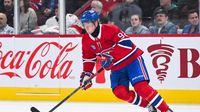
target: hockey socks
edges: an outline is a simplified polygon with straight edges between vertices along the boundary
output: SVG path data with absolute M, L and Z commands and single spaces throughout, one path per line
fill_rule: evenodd
M 122 100 L 126 101 L 135 105 L 138 105 L 142 107 L 145 107 L 150 103 L 148 102 L 140 96 L 134 91 L 128 91 L 130 90 L 126 87 L 122 85 L 120 85 L 116 87 L 113 91 L 114 95 L 118 98 Z
M 153 89 L 148 83 L 149 82 L 144 81 L 142 82 L 140 82 L 134 85 L 134 88 L 137 93 L 143 98 L 147 100 L 151 105 L 158 109 L 162 112 L 166 112 L 169 108 L 168 106 L 163 99 L 156 90 Z

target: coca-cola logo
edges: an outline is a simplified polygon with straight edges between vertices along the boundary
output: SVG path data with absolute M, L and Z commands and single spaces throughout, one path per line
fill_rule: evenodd
M 19 50 L 16 53 L 12 50 L 6 51 L 6 52 L 1 50 L 3 46 L 2 42 L 0 42 L 0 69 L 1 67 L 2 71 L 0 71 L 0 75 L 2 75 L 7 76 L 11 78 L 16 77 L 20 78 L 24 75 L 25 75 L 26 78 L 31 79 L 37 76 L 42 79 L 46 77 L 50 77 L 51 79 L 58 78 L 56 79 L 61 79 L 61 78 L 65 79 L 70 75 L 72 71 L 71 67 L 73 63 L 73 60 L 69 60 L 68 57 L 69 53 L 73 51 L 77 46 L 79 44 L 73 45 L 72 41 L 63 46 L 56 42 L 46 42 L 42 43 L 35 48 L 35 49 L 31 51 L 27 51 Z M 24 66 L 25 70 L 24 68 L 24 74 L 20 74 L 16 72 L 17 70 L 23 68 Z M 57 53 L 53 52 L 56 51 L 51 49 L 56 49 Z M 54 58 L 48 57 L 49 56 L 54 56 Z

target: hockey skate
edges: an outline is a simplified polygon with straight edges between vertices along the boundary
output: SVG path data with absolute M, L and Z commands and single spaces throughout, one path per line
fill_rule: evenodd
M 173 112 L 170 108 L 165 112 Z
M 152 106 L 149 106 L 148 109 L 149 112 L 162 112 L 158 110 L 154 107 Z M 170 108 L 165 112 L 173 112 Z
M 157 112 L 157 109 L 153 106 L 152 105 L 148 107 L 148 111 L 151 112 Z

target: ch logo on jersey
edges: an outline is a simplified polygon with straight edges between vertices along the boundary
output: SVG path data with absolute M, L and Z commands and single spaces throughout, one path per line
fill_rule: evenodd
M 94 50 L 96 50 L 96 46 L 95 45 L 91 45 L 91 48 Z

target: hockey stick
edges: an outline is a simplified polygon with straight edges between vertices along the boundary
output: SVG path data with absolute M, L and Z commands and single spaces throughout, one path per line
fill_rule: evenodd
M 80 86 L 77 88 L 71 93 L 67 96 L 61 101 L 50 110 L 49 112 L 52 112 L 67 100 L 79 90 L 85 86 L 87 85 L 85 84 L 81 86 Z M 88 80 L 91 80 L 101 72 L 105 69 L 102 68 L 98 70 L 95 74 L 91 76 Z M 32 111 L 30 112 L 40 112 L 37 108 L 33 107 L 32 106 L 30 110 Z

